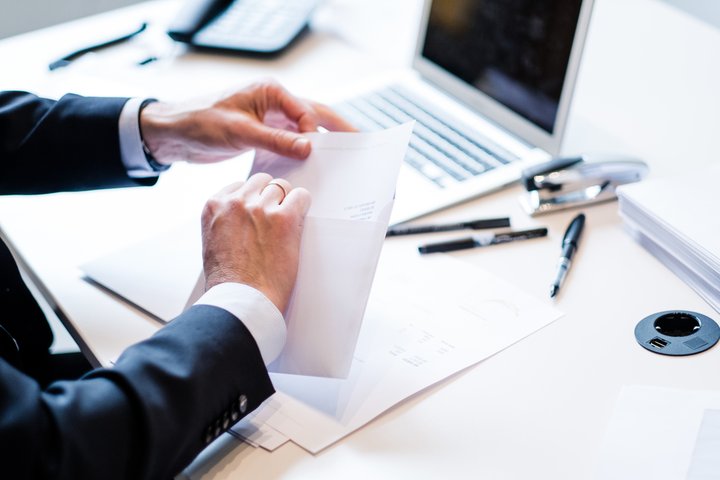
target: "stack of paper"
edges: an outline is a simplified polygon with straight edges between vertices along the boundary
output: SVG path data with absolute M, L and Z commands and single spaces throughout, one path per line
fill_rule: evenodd
M 621 215 L 634 238 L 694 289 L 716 310 L 720 312 L 720 229 L 718 185 L 720 181 L 720 168 L 716 168 L 688 175 L 666 179 L 657 179 L 621 187 L 618 191 Z

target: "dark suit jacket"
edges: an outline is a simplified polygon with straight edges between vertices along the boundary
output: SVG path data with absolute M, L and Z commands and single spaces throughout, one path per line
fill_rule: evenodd
M 173 477 L 209 443 L 274 392 L 256 343 L 242 322 L 221 308 L 195 305 L 151 338 L 126 350 L 113 369 L 97 369 L 78 381 L 56 382 L 43 391 L 35 380 L 22 372 L 38 356 L 45 355 L 53 338 L 42 314 L 20 279 L 15 265 L 4 244 L 0 243 L 0 324 L 19 343 L 19 358 L 0 359 L 0 474 L 3 478 L 114 479 L 160 479 Z M 134 185 L 138 182 L 127 177 L 119 156 L 118 118 L 125 100 L 67 96 L 56 102 L 17 92 L 0 93 L 0 194 L 25 194 Z

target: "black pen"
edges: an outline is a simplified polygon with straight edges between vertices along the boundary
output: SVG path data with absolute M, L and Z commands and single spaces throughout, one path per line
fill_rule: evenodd
M 417 234 L 450 231 L 467 229 L 471 229 L 475 230 L 480 229 L 505 228 L 510 226 L 510 219 L 507 217 L 493 218 L 446 224 L 407 226 L 395 226 L 388 229 L 386 236 L 393 236 Z
M 488 246 L 516 241 L 542 237 L 546 236 L 548 232 L 547 228 L 538 228 L 534 229 L 518 231 L 513 231 L 495 234 L 477 235 L 470 237 L 457 240 L 429 244 L 418 247 L 419 253 L 424 254 L 453 251 Z
M 71 53 L 58 60 L 51 62 L 48 67 L 51 71 L 68 65 L 73 61 L 85 54 L 103 49 L 126 41 L 136 36 L 144 31 L 148 27 L 147 23 L 142 23 L 140 27 L 134 31 L 114 39 L 86 47 Z
M 562 253 L 558 263 L 558 267 L 555 280 L 551 287 L 550 296 L 555 297 L 564 281 L 567 273 L 571 265 L 573 256 L 577 249 L 579 240 L 582 233 L 585 221 L 585 216 L 581 213 L 574 218 L 569 225 L 564 235 L 562 243 Z

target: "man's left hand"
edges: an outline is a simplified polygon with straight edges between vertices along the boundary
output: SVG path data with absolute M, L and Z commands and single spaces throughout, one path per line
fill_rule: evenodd
M 355 128 L 326 106 L 293 96 L 277 83 L 267 81 L 254 84 L 214 102 L 195 101 L 186 104 L 152 103 L 143 109 L 140 119 L 140 127 L 145 144 L 159 163 L 168 164 L 177 161 L 186 161 L 198 163 L 211 163 L 231 158 L 253 148 L 267 150 L 282 156 L 303 159 L 310 154 L 311 144 L 301 133 L 316 131 L 319 126 L 334 131 L 353 131 Z

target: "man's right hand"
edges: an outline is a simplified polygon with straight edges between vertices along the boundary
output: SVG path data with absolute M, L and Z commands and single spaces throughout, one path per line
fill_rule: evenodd
M 259 290 L 284 313 L 296 280 L 299 257 L 299 250 L 304 218 L 310 206 L 310 194 L 304 188 L 293 188 L 286 180 L 273 178 L 266 173 L 259 173 L 242 182 L 229 185 L 207 201 L 202 216 L 203 263 L 206 282 L 206 290 L 217 284 L 228 282 L 242 283 Z

